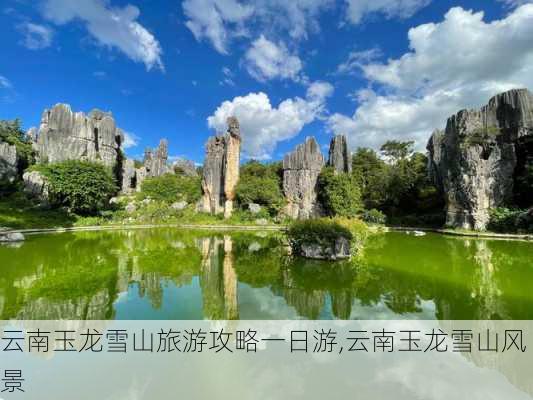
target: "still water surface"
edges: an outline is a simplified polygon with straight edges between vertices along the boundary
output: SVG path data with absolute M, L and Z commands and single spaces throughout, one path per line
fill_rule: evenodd
M 350 262 L 338 263 L 319 262 L 287 257 L 280 235 L 259 232 L 220 234 L 159 228 L 151 230 L 85 232 L 32 236 L 19 247 L 0 246 L 0 319 L 209 319 L 508 319 L 533 319 L 533 244 L 526 242 L 455 238 L 433 234 L 417 237 L 402 233 L 381 234 L 370 238 L 362 254 Z

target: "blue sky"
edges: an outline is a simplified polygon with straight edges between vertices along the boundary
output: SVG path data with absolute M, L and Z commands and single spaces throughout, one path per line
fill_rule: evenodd
M 533 87 L 533 3 L 527 0 L 475 0 L 191 0 L 177 1 L 150 0 L 3 0 L 0 15 L 2 57 L 0 61 L 0 119 L 21 118 L 25 127 L 38 126 L 42 111 L 59 102 L 69 103 L 76 112 L 99 108 L 113 113 L 118 124 L 129 136 L 127 155 L 140 158 L 146 146 L 155 146 L 162 137 L 169 139 L 170 154 L 202 162 L 206 137 L 224 129 L 225 118 L 234 113 L 241 121 L 245 158 L 277 159 L 311 134 L 325 147 L 334 133 L 346 133 L 351 147 L 366 146 L 377 148 L 388 139 L 415 140 L 421 150 L 434 128 L 443 128 L 447 117 L 460 109 L 481 106 L 495 93 L 515 87 Z

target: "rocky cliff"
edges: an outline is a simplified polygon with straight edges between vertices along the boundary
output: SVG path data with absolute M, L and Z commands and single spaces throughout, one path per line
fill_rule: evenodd
M 5 182 L 13 182 L 17 178 L 18 172 L 18 157 L 16 147 L 5 142 L 0 142 L 0 183 Z
M 287 205 L 285 208 L 285 214 L 290 217 L 296 219 L 304 219 L 321 215 L 320 205 L 317 201 L 317 180 L 321 170 L 324 165 L 324 158 L 317 143 L 314 138 L 311 137 L 306 139 L 305 143 L 298 145 L 292 153 L 285 155 L 283 162 L 283 188 L 287 201 Z
M 489 221 L 489 209 L 503 205 L 512 199 L 514 174 L 521 161 L 517 155 L 521 150 L 525 140 L 533 135 L 533 94 L 525 89 L 507 91 L 494 97 L 481 110 L 463 110 L 449 118 L 444 132 L 436 131 L 432 136 L 428 144 L 430 173 L 445 195 L 447 211 L 447 225 L 461 228 L 481 230 L 485 229 Z
M 352 163 L 350 151 L 349 152 L 346 136 L 344 135 L 336 135 L 330 142 L 329 152 L 328 165 L 334 168 L 336 172 L 343 173 L 351 173 L 352 169 Z
M 74 113 L 68 104 L 57 104 L 52 109 L 44 111 L 38 131 L 32 130 L 31 134 L 34 138 L 34 147 L 37 153 L 37 162 L 59 162 L 67 160 L 85 160 L 102 162 L 105 166 L 115 167 L 119 161 L 121 154 L 120 150 L 123 137 L 121 130 L 117 128 L 111 113 L 94 110 L 87 115 L 81 112 Z
M 214 214 L 223 212 L 226 218 L 231 216 L 235 194 L 235 189 L 238 182 L 239 174 L 240 148 L 241 140 L 239 124 L 236 118 L 232 117 L 228 119 L 228 131 L 225 135 L 210 137 L 206 145 L 206 157 L 204 163 L 202 185 L 203 192 L 202 205 L 202 211 Z

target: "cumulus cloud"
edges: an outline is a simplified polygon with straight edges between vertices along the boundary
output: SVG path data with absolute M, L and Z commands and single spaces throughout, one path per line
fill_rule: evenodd
M 18 25 L 19 31 L 24 35 L 23 39 L 21 43 L 27 48 L 33 50 L 37 50 L 45 48 L 50 46 L 52 42 L 53 34 L 53 30 L 49 27 L 42 25 L 29 22 Z
M 384 15 L 387 19 L 398 18 L 408 18 L 415 14 L 419 10 L 427 6 L 432 0 L 345 0 L 348 7 L 346 16 L 348 21 L 353 24 L 357 24 L 361 23 L 366 15 L 377 14 Z
M 282 141 L 290 139 L 298 135 L 304 126 L 324 114 L 326 98 L 332 94 L 334 88 L 327 82 L 315 82 L 309 86 L 305 98 L 296 97 L 282 101 L 276 108 L 272 105 L 268 96 L 262 92 L 236 97 L 232 100 L 223 102 L 208 119 L 208 126 L 220 133 L 226 130 L 226 121 L 229 116 L 235 116 L 239 119 L 243 141 L 243 151 L 247 157 L 258 159 L 269 159 L 277 144 Z
M 410 51 L 399 58 L 390 60 L 386 63 L 361 63 L 360 67 L 363 74 L 375 88 L 359 91 L 357 95 L 358 107 L 352 116 L 334 114 L 329 119 L 329 126 L 334 133 L 350 134 L 352 146 L 368 146 L 377 147 L 385 141 L 392 138 L 415 140 L 419 148 L 423 148 L 429 135 L 434 128 L 443 128 L 448 116 L 463 108 L 478 107 L 487 102 L 490 97 L 499 92 L 513 88 L 533 87 L 533 4 L 518 7 L 504 18 L 490 22 L 484 21 L 484 13 L 465 10 L 459 7 L 449 9 L 442 22 L 424 24 L 411 29 L 408 34 Z
M 43 11 L 44 17 L 58 25 L 62 25 L 75 20 L 83 22 L 91 36 L 102 46 L 118 49 L 134 61 L 144 63 L 147 69 L 158 68 L 164 71 L 164 66 L 161 58 L 162 54 L 161 46 L 153 34 L 140 24 L 137 20 L 140 14 L 139 8 L 131 5 L 127 5 L 121 8 L 112 6 L 107 0 L 80 0 L 76 1 L 64 0 L 45 0 Z
M 227 54 L 229 45 L 233 38 L 246 36 L 253 37 L 252 32 L 269 32 L 276 35 L 285 34 L 293 40 L 307 39 L 309 32 L 317 32 L 319 28 L 318 18 L 322 11 L 334 5 L 335 0 L 251 0 L 247 1 L 237 0 L 185 0 L 182 4 L 183 11 L 187 19 L 186 25 L 198 41 L 205 40 L 209 41 L 220 54 Z
M 291 55 L 283 42 L 275 43 L 267 39 L 262 34 L 258 39 L 254 41 L 244 56 L 244 64 L 246 69 L 251 76 L 260 81 L 265 81 L 275 79 L 290 79 L 296 81 L 300 79 L 299 74 L 302 68 L 302 63 L 298 56 Z

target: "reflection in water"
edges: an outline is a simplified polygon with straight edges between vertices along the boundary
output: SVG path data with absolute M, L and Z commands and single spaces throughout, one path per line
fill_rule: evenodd
M 449 238 L 436 235 L 414 237 L 397 232 L 372 237 L 361 255 L 350 261 L 331 263 L 289 258 L 278 234 L 235 233 L 223 235 L 164 229 L 142 231 L 90 232 L 32 237 L 19 248 L 0 247 L 0 319 L 294 319 L 383 319 L 412 318 L 453 320 L 468 319 L 533 319 L 533 294 L 530 289 L 533 274 L 530 243 Z

